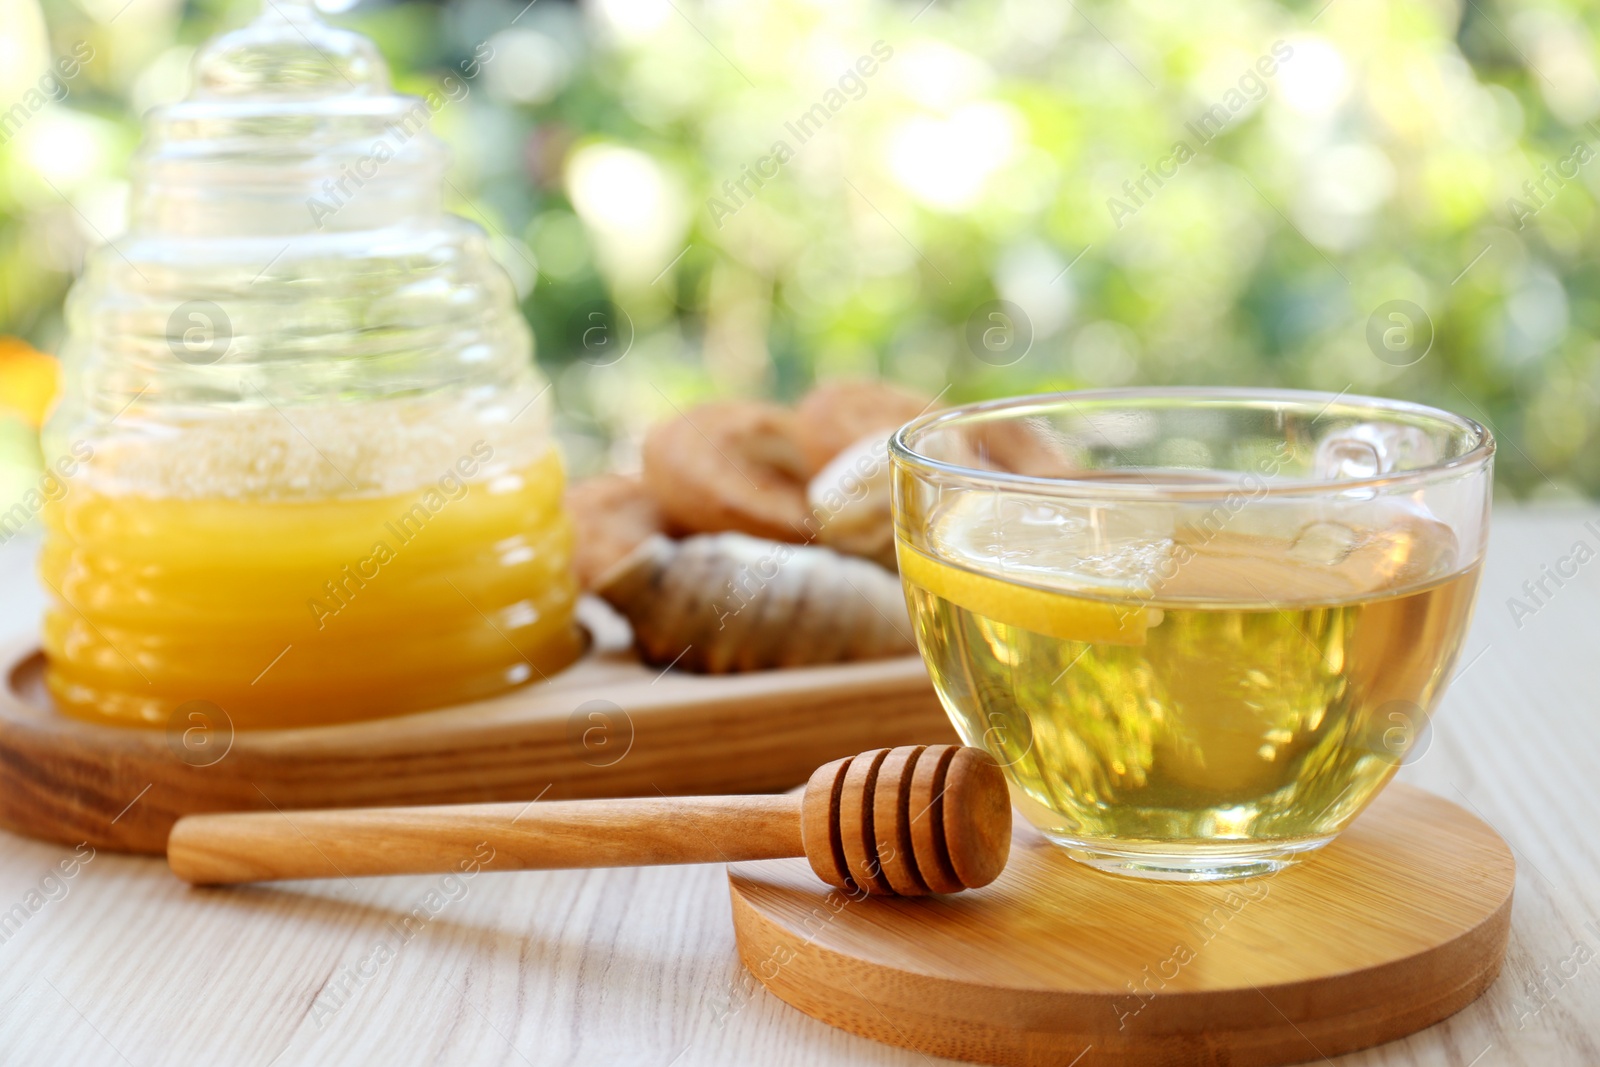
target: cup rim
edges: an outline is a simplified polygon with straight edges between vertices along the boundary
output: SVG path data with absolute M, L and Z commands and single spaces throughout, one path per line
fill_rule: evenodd
M 938 423 L 957 421 L 990 412 L 1058 407 L 1075 401 L 1192 399 L 1216 405 L 1321 405 L 1323 413 L 1337 403 L 1432 419 L 1468 432 L 1473 445 L 1458 457 L 1410 470 L 1350 479 L 1300 478 L 1269 482 L 1249 488 L 1254 496 L 1278 496 L 1390 488 L 1431 482 L 1445 474 L 1462 475 L 1489 465 L 1496 450 L 1494 436 L 1484 424 L 1452 412 L 1406 400 L 1310 390 L 1219 386 L 1151 386 L 1039 393 L 989 400 L 928 412 L 902 425 L 890 438 L 889 449 L 894 462 L 925 473 L 936 472 L 962 479 L 1062 495 L 1147 499 L 1218 498 L 1241 491 L 1239 480 L 1201 484 L 1156 479 L 1138 483 L 1032 475 L 970 467 L 924 456 L 908 442 L 911 437 Z

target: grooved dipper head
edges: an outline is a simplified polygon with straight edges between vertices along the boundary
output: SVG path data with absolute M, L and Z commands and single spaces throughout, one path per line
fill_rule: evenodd
M 801 830 L 807 860 L 820 879 L 846 891 L 906 895 L 956 892 L 989 884 L 1004 870 L 1011 840 L 1011 807 L 1004 777 L 991 755 L 980 749 L 939 744 L 874 750 L 826 764 L 813 774 L 804 791 Z

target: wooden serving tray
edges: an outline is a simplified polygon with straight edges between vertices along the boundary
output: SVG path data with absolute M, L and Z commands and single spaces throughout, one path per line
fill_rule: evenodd
M 321 727 L 233 733 L 221 727 L 194 738 L 177 729 L 111 727 L 71 719 L 54 712 L 43 684 L 43 657 L 32 640 L 0 649 L 0 826 L 28 836 L 119 851 L 164 854 L 169 829 L 180 815 L 204 812 L 651 795 L 681 795 L 777 791 L 800 784 L 823 762 L 876 747 L 956 740 L 918 657 L 737 675 L 703 676 L 643 666 L 630 651 L 627 624 L 598 601 L 584 600 L 579 615 L 595 640 L 587 656 L 556 677 L 492 700 L 392 718 Z
M 1515 866 L 1510 850 L 1492 828 L 1448 800 L 1395 783 L 1336 842 L 1276 875 L 1210 885 L 1151 882 L 1097 872 L 1075 862 L 1024 824 L 1016 828 L 1010 862 L 999 879 L 985 888 L 939 899 L 852 898 L 819 882 L 804 859 L 738 864 L 728 869 L 740 958 L 769 991 L 811 1016 L 859 1035 L 936 1055 L 995 1064 L 1091 1067 L 1257 1067 L 1313 1061 L 1409 1035 L 1458 1011 L 1486 990 L 1500 970 L 1508 940 Z

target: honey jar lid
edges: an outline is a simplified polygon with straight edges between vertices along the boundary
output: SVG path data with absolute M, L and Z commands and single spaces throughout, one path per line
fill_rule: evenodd
M 132 230 L 175 235 L 253 235 L 359 231 L 440 212 L 447 151 L 428 128 L 438 100 L 394 94 L 386 65 L 370 39 L 324 23 L 307 0 L 272 0 L 253 23 L 209 41 L 195 59 L 192 90 L 185 100 L 151 111 L 133 173 Z

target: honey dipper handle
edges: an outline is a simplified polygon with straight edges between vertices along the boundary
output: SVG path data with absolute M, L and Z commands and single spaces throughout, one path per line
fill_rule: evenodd
M 224 884 L 285 879 L 496 870 L 587 868 L 753 860 L 803 855 L 799 795 L 619 799 L 197 815 L 180 818 L 169 835 L 168 858 L 173 873 L 193 884 Z

